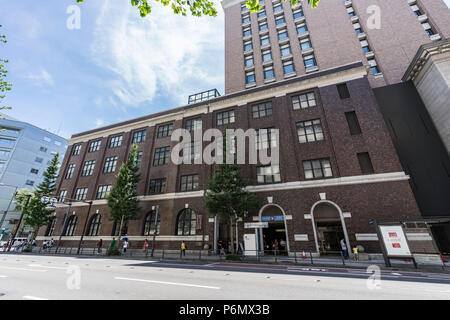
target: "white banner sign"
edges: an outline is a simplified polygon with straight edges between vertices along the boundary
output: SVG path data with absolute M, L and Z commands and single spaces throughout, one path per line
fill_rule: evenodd
M 268 228 L 268 222 L 254 222 L 252 223 L 244 223 L 244 228 Z
M 380 230 L 387 252 L 387 256 L 405 256 L 410 257 L 411 253 L 402 227 L 400 226 L 379 226 Z

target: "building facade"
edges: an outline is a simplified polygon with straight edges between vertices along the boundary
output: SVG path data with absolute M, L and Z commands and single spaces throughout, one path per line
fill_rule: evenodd
M 43 180 L 43 174 L 55 154 L 58 153 L 63 157 L 67 148 L 67 140 L 61 137 L 27 123 L 11 119 L 0 119 L 0 126 L 2 130 L 0 132 L 0 210 L 1 214 L 0 221 L 1 230 L 5 231 L 2 236 L 4 240 L 17 224 L 21 213 L 14 211 L 15 205 L 12 199 L 13 195 L 16 190 L 25 188 L 32 189 L 37 187 Z
M 298 1 L 297 7 L 291 7 L 290 2 L 260 0 L 263 9 L 256 13 L 250 13 L 243 2 L 235 0 L 223 0 L 222 4 L 225 14 L 225 94 L 241 91 L 257 86 L 262 86 L 273 82 L 316 72 L 359 61 L 370 68 L 368 76 L 371 87 L 385 86 L 400 82 L 410 63 L 413 59 L 420 45 L 450 37 L 450 10 L 442 0 L 395 0 L 391 1 L 375 0 L 347 0 L 321 1 L 318 8 L 312 9 L 306 2 Z
M 107 242 L 118 235 L 117 226 L 110 220 L 105 197 L 113 184 L 120 165 L 126 158 L 133 143 L 139 144 L 141 181 L 137 187 L 142 209 L 137 219 L 129 222 L 125 232 L 132 246 L 140 248 L 147 237 L 150 241 L 155 229 L 153 207 L 159 206 L 158 234 L 156 238 L 156 249 L 178 249 L 182 240 L 186 241 L 189 249 L 214 248 L 217 239 L 227 240 L 226 227 L 207 213 L 203 205 L 204 184 L 215 172 L 215 165 L 197 164 L 173 165 L 168 156 L 177 142 L 171 141 L 170 132 L 178 128 L 222 129 L 226 128 L 257 129 L 260 134 L 269 128 L 280 129 L 280 164 L 276 166 L 242 165 L 243 176 L 254 182 L 248 188 L 259 199 L 259 208 L 249 213 L 238 226 L 238 238 L 242 241 L 243 234 L 255 232 L 244 228 L 244 222 L 269 219 L 269 228 L 262 230 L 260 242 L 270 248 L 272 239 L 285 239 L 288 252 L 310 250 L 314 252 L 339 251 L 338 240 L 344 237 L 348 245 L 362 245 L 370 252 L 379 252 L 375 231 L 370 222 L 373 218 L 407 217 L 418 218 L 420 214 L 409 185 L 408 176 L 403 172 L 369 83 L 366 67 L 361 62 L 276 83 L 264 88 L 255 88 L 242 92 L 228 95 L 73 135 L 63 163 L 58 185 L 58 197 L 94 201 L 88 217 L 88 203 L 73 202 L 71 207 L 58 204 L 54 222 L 40 230 L 38 239 L 42 241 L 62 234 L 63 246 L 77 246 L 82 234 L 85 246 L 94 246 L 100 238 Z M 270 148 L 273 142 L 269 137 L 266 147 Z

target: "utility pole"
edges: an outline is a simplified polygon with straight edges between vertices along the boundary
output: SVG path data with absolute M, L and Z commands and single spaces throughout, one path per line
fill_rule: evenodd
M 91 208 L 93 203 L 92 199 L 91 201 L 85 201 L 90 204 L 89 205 L 88 211 L 86 217 L 85 222 L 79 244 L 77 254 L 80 254 L 80 250 L 81 250 L 82 243 L 86 229 L 89 217 Z
M 152 247 L 151 252 L 151 256 L 152 258 L 154 254 L 155 244 L 157 229 L 157 225 L 159 210 L 159 205 L 156 205 L 155 208 L 156 212 L 155 213 L 155 228 L 153 236 Z

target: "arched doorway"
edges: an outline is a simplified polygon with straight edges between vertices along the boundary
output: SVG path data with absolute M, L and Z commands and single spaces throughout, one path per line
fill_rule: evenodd
M 276 239 L 278 242 L 278 250 L 285 254 L 289 254 L 289 241 L 286 218 L 286 215 L 282 207 L 276 204 L 266 204 L 260 209 L 259 214 L 259 218 L 261 222 L 268 222 L 269 228 L 261 228 L 259 231 L 259 246 L 260 250 L 268 250 L 269 253 L 273 253 L 273 245 Z
M 311 212 L 314 234 L 317 251 L 318 253 L 327 254 L 337 253 L 341 251 L 340 239 L 344 239 L 348 249 L 350 248 L 349 243 L 348 236 L 342 212 L 339 206 L 332 202 L 327 200 L 321 200 L 313 205 Z

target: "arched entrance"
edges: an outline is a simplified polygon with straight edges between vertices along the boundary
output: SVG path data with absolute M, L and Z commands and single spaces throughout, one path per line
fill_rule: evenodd
M 334 202 L 326 200 L 321 200 L 313 205 L 311 209 L 311 214 L 316 245 L 317 251 L 319 253 L 329 253 L 334 252 L 336 253 L 341 251 L 340 240 L 344 239 L 348 249 L 350 248 L 349 243 L 348 236 L 342 211 Z
M 290 253 L 289 252 L 289 241 L 286 218 L 286 215 L 282 207 L 276 204 L 266 204 L 260 209 L 259 214 L 259 220 L 263 222 L 268 222 L 269 228 L 261 228 L 259 231 L 259 247 L 262 252 L 262 249 L 272 251 L 273 249 L 273 244 L 276 238 L 279 245 L 277 249 L 286 254 Z

